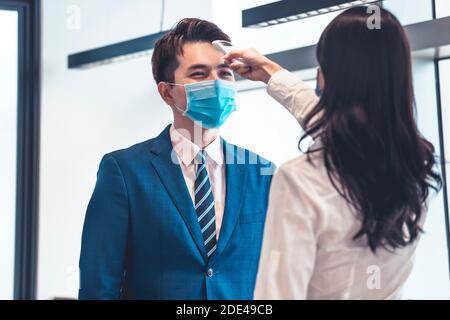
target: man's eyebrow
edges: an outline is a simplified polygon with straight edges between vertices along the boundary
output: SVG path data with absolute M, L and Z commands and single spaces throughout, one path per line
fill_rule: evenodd
M 202 64 L 193 64 L 195 65 L 191 65 L 187 70 L 189 71 L 197 69 L 210 69 L 211 67 L 210 65 Z M 230 68 L 230 65 L 226 63 L 223 63 L 218 65 L 217 64 L 216 69 Z
M 189 70 L 200 69 L 208 69 L 212 68 L 208 65 L 204 64 L 193 64 L 195 65 L 191 65 L 188 69 L 189 72 Z
M 218 69 L 225 68 L 230 68 L 230 64 L 226 63 L 221 63 L 223 64 L 219 64 L 217 67 Z

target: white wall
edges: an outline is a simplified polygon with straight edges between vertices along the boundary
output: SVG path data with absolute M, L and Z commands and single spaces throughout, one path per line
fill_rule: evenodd
M 446 16 L 450 16 L 450 1 L 446 0 L 436 0 L 436 4 L 437 18 L 446 17 Z
M 407 25 L 421 22 L 429 20 L 432 18 L 432 0 L 384 0 L 383 6 L 394 13 L 403 25 Z
M 43 0 L 43 58 L 40 184 L 40 216 L 38 280 L 38 299 L 50 299 L 56 297 L 76 297 L 78 286 L 78 264 L 82 226 L 86 208 L 95 183 L 98 166 L 102 155 L 113 150 L 129 146 L 156 136 L 171 120 L 172 116 L 157 94 L 151 71 L 150 56 L 87 70 L 67 70 L 67 56 L 72 53 L 157 32 L 159 31 L 160 1 L 152 0 L 113 1 L 107 0 Z M 166 29 L 184 17 L 212 18 L 210 0 L 166 0 Z M 82 19 L 74 19 L 73 13 L 80 9 Z

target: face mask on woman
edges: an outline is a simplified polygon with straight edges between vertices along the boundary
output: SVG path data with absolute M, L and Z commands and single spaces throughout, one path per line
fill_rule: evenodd
M 319 85 L 317 84 L 315 91 L 316 95 L 319 97 L 323 96 L 322 95 L 322 93 Z
M 317 68 L 317 78 L 316 76 L 317 82 L 315 92 L 318 97 L 321 97 L 322 95 L 321 87 L 320 87 L 322 80 L 322 75 L 320 69 L 321 68 Z

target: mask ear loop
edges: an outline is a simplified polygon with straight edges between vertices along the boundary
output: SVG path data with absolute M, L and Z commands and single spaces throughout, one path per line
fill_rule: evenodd
M 186 110 L 182 110 L 182 109 L 175 105 L 172 106 L 174 107 L 184 116 L 186 116 L 188 109 L 187 104 L 186 106 Z M 181 86 L 185 87 L 185 85 L 183 84 L 179 84 L 167 82 L 164 82 L 170 85 L 179 86 Z

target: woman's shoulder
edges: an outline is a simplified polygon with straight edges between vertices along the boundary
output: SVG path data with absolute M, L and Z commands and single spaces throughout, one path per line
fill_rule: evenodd
M 312 180 L 322 179 L 323 174 L 327 175 L 323 159 L 322 152 L 316 152 L 308 155 L 303 154 L 288 161 L 281 165 L 278 170 L 279 173 L 287 177 L 298 178 Z
M 280 166 L 276 174 L 276 178 L 283 180 L 291 186 L 296 188 L 298 190 L 303 190 L 313 196 L 325 197 L 338 196 L 338 194 L 331 182 L 323 160 L 323 152 L 318 151 L 308 155 L 304 154 L 288 161 Z

